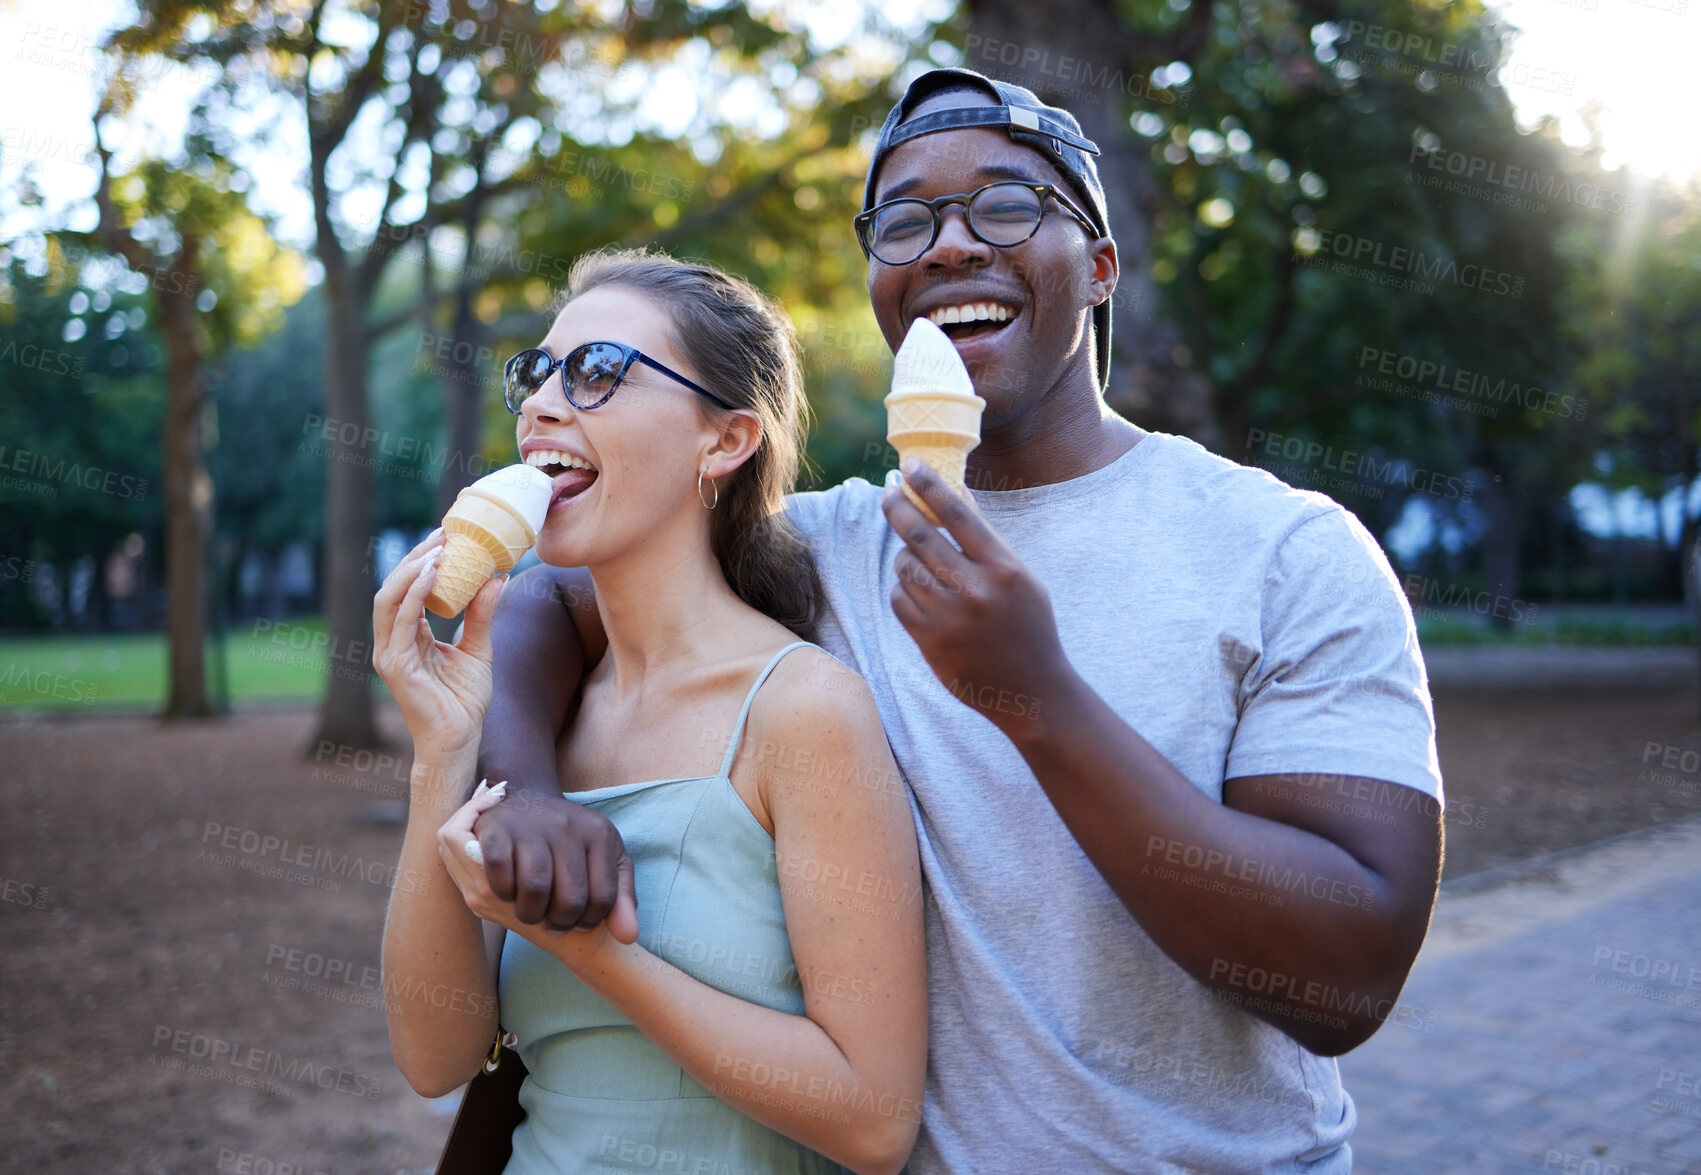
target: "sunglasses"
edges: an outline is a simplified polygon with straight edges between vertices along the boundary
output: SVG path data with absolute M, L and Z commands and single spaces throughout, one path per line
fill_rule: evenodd
M 515 355 L 505 365 L 504 398 L 510 412 L 519 416 L 525 401 L 538 392 L 558 369 L 562 372 L 563 389 L 568 402 L 580 410 L 594 409 L 605 403 L 614 395 L 634 362 L 639 362 L 667 376 L 725 408 L 733 410 L 736 406 L 677 372 L 630 346 L 606 341 L 597 341 L 580 345 L 558 360 L 541 348 L 530 348 Z
M 1089 219 L 1052 184 L 1020 181 L 997 181 L 969 192 L 944 196 L 932 201 L 906 197 L 888 201 L 856 216 L 853 221 L 863 251 L 886 264 L 895 266 L 913 263 L 933 247 L 941 229 L 941 209 L 952 204 L 962 204 L 969 233 L 978 239 L 996 247 L 1009 247 L 1023 243 L 1038 233 L 1049 199 L 1082 224 L 1095 239 L 1099 235 Z

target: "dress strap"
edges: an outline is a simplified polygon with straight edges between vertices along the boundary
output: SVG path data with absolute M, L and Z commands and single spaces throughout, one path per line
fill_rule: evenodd
M 746 697 L 719 772 L 720 776 L 729 776 L 742 738 L 751 706 L 758 691 L 784 656 L 799 648 L 816 646 L 809 642 L 800 640 L 787 645 L 775 654 L 760 673 Z

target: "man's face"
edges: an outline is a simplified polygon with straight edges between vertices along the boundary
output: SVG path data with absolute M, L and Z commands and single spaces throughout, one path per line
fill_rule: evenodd
M 892 266 L 870 258 L 868 288 L 876 320 L 894 352 L 916 318 L 937 318 L 946 310 L 986 303 L 1008 312 L 1007 321 L 940 322 L 968 369 L 978 393 L 988 402 L 983 427 L 996 427 L 1018 418 L 1077 367 L 1091 385 L 1097 382 L 1089 360 L 1087 309 L 1110 295 L 1116 276 L 1114 245 L 1099 239 L 1052 199 L 1034 237 L 1021 244 L 1001 248 L 978 240 L 968 231 L 961 204 L 945 207 L 937 241 L 910 265 Z M 925 135 L 897 146 L 884 160 L 878 179 L 876 204 L 905 195 L 925 199 L 970 191 L 997 180 L 1018 179 L 1056 185 L 1064 197 L 1080 204 L 1053 165 L 1040 153 L 1013 141 L 1002 129 L 968 128 Z M 924 100 L 911 114 L 992 102 L 960 91 Z

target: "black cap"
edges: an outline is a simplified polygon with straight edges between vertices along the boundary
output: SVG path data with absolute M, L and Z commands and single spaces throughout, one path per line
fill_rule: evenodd
M 913 82 L 885 120 L 867 175 L 863 212 L 874 206 L 878 172 L 887 154 L 897 145 L 923 135 L 972 127 L 1005 128 L 1012 139 L 1041 153 L 1055 166 L 1078 198 L 1100 236 L 1110 238 L 1106 202 L 1094 159 L 1100 152 L 1096 144 L 1084 136 L 1075 117 L 1066 110 L 1044 104 L 1031 90 L 965 69 L 949 68 L 931 70 Z M 905 122 L 908 112 L 929 95 L 946 88 L 966 85 L 979 88 L 999 104 L 938 110 Z M 1092 310 L 1100 389 L 1109 389 L 1111 302 L 1109 298 Z

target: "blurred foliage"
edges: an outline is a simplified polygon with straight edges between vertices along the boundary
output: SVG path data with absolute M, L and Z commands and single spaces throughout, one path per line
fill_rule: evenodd
M 323 538 L 324 466 L 312 429 L 324 406 L 322 289 L 293 304 L 306 275 L 241 202 L 252 181 L 233 163 L 245 86 L 328 105 L 365 67 L 376 21 L 394 37 L 359 122 L 388 128 L 333 155 L 338 237 L 356 257 L 373 248 L 402 263 L 381 268 L 368 319 L 400 326 L 375 340 L 369 363 L 378 528 L 430 524 L 433 487 L 453 458 L 445 427 L 443 347 L 472 354 L 481 413 L 480 462 L 510 460 L 514 427 L 495 383 L 502 359 L 539 338 L 573 257 L 605 243 L 653 244 L 739 272 L 783 301 L 799 328 L 813 413 L 811 485 L 885 473 L 881 399 L 891 362 L 866 300 L 864 263 L 851 232 L 871 137 L 894 95 L 887 78 L 898 61 L 952 60 L 934 34 L 962 45 L 972 4 L 884 59 L 816 47 L 788 9 L 657 1 L 600 15 L 576 6 L 348 3 L 316 44 L 302 10 L 251 1 L 217 4 L 155 4 L 125 43 L 227 67 L 190 120 L 204 163 L 144 163 L 116 188 L 133 218 L 169 238 L 175 217 L 231 226 L 209 255 L 210 336 L 235 348 L 209 370 L 218 439 L 210 454 L 220 533 L 261 554 Z M 1436 517 L 1481 552 L 1493 487 L 1515 487 L 1546 529 L 1510 510 L 1511 545 L 1529 564 L 1559 563 L 1583 549 L 1563 498 L 1585 478 L 1659 492 L 1693 479 L 1701 432 L 1701 193 L 1649 189 L 1561 142 L 1552 124 L 1520 132 L 1499 73 L 1509 34 L 1480 3 L 1408 6 L 1382 0 L 1316 8 L 1267 0 L 1219 0 L 1181 103 L 1116 92 L 1134 121 L 1116 150 L 1137 152 L 1152 181 L 1150 255 L 1124 260 L 1150 269 L 1185 342 L 1185 361 L 1209 381 L 1219 449 L 1246 462 L 1253 427 L 1432 471 L 1471 486 L 1470 498 L 1422 495 Z M 107 266 L 54 264 L 21 248 L 7 259 L 0 340 L 42 340 L 83 362 L 82 377 L 6 365 L 0 415 L 9 443 L 112 462 L 157 479 L 158 353 L 143 292 L 125 293 Z M 130 506 L 68 493 L 47 501 L 4 488 L 10 550 L 59 564 L 156 525 L 157 497 Z M 1383 355 L 1482 377 L 1498 394 L 1453 393 L 1484 411 L 1439 402 L 1418 379 L 1377 380 Z M 1361 485 L 1336 495 L 1383 538 L 1400 518 L 1412 490 Z M 144 319 L 109 339 L 104 321 L 69 308 L 79 288 Z M 1164 31 L 1188 19 L 1173 5 L 1124 5 L 1130 26 Z M 686 111 L 665 134 L 645 103 L 665 74 Z M 477 337 L 457 338 L 448 304 L 457 283 L 470 283 Z M 123 412 L 64 414 L 67 395 L 110 398 Z M 761 117 L 729 117 L 716 99 L 749 90 Z M 486 200 L 470 231 L 457 219 L 474 187 Z M 1419 48 L 1394 52 L 1367 33 L 1372 24 Z M 393 208 L 393 232 L 352 209 Z M 1504 276 L 1504 284 L 1459 279 L 1466 266 Z M 1577 198 L 1583 186 L 1612 194 L 1604 209 Z M 65 343 L 66 322 L 82 317 L 88 337 Z M 1398 288 L 1396 278 L 1431 282 L 1430 294 Z M 1420 257 L 1437 278 L 1390 259 Z
M 96 613 L 99 617 L 100 559 L 133 532 L 142 532 L 151 548 L 164 529 L 160 500 L 160 430 L 165 398 L 159 341 L 149 328 L 145 279 L 109 288 L 90 279 L 89 269 L 113 270 L 49 241 L 39 261 L 32 265 L 13 255 L 0 261 L 0 468 L 0 546 L 6 557 L 34 564 L 35 575 L 0 577 L 0 611 L 9 627 L 41 627 L 63 616 L 71 566 L 93 556 Z M 38 602 L 39 592 L 58 604 Z

